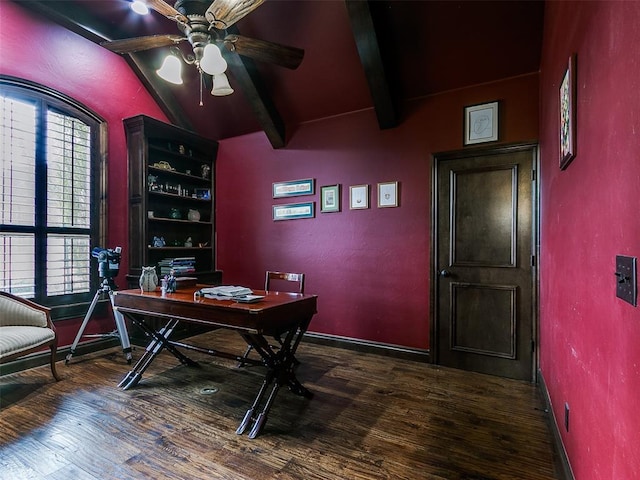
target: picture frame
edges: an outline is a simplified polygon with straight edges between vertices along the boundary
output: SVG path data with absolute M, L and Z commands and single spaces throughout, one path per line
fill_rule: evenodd
M 382 182 L 377 184 L 377 204 L 378 208 L 397 207 L 399 206 L 398 197 L 398 184 L 397 180 L 392 182 Z
M 316 192 L 314 188 L 315 184 L 313 177 L 312 178 L 297 180 L 290 181 L 276 182 L 272 184 L 272 198 L 278 198 L 308 195 L 312 195 Z
M 340 212 L 340 184 L 330 185 L 321 187 L 321 212 L 325 213 L 336 212 Z
M 307 218 L 313 218 L 315 215 L 315 202 L 304 202 L 298 203 L 277 205 L 273 205 L 272 209 L 273 221 L 291 220 Z
M 569 58 L 566 70 L 563 75 L 559 90 L 559 168 L 562 170 L 566 169 L 575 156 L 576 152 L 576 55 L 572 54 Z
M 369 209 L 369 184 L 364 184 L 362 185 L 355 185 L 349 187 L 350 191 L 350 210 L 359 209 Z
M 497 141 L 499 137 L 499 101 L 492 102 L 464 107 L 464 146 L 469 145 Z

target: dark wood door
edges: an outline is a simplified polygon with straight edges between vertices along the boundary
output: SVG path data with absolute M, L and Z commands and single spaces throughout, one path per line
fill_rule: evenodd
M 435 362 L 446 366 L 530 381 L 534 380 L 535 336 L 534 326 L 535 272 L 535 169 L 538 149 L 533 145 L 524 145 L 471 150 L 456 153 L 435 155 L 434 163 L 434 287 L 435 314 L 432 345 Z

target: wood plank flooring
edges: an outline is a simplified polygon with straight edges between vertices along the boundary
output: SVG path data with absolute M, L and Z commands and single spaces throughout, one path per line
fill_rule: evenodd
M 116 385 L 130 369 L 119 348 L 73 358 L 69 365 L 57 364 L 63 380 L 55 383 L 47 366 L 0 377 L 0 479 L 60 480 L 131 479 L 328 480 L 339 479 L 548 480 L 560 478 L 554 468 L 554 454 L 541 399 L 534 386 L 521 382 L 303 342 L 298 351 L 298 379 L 316 395 L 310 401 L 281 389 L 262 434 L 254 440 L 234 433 L 258 390 L 265 369 L 257 366 L 236 368 L 235 362 L 190 352 L 189 356 L 201 364 L 200 368 L 182 366 L 169 353 L 162 353 L 147 371 L 137 387 L 124 392 Z M 197 336 L 193 343 L 243 353 L 242 339 L 232 332 L 217 331 Z M 143 353 L 141 348 L 134 350 L 134 362 Z

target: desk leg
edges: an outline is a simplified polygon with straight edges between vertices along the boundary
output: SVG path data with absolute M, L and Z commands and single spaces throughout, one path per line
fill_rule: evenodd
M 147 346 L 144 353 L 129 372 L 117 386 L 126 390 L 138 384 L 143 373 L 150 365 L 157 355 L 162 351 L 164 344 L 162 339 L 166 340 L 173 331 L 179 321 L 171 320 L 156 334 L 152 335 L 152 340 Z M 148 327 L 136 321 L 137 324 L 146 330 Z
M 251 422 L 255 421 L 249 433 L 249 438 L 253 439 L 258 436 L 263 427 L 266 423 L 268 414 L 273 404 L 281 386 L 286 385 L 295 394 L 308 398 L 312 398 L 313 394 L 298 381 L 294 372 L 294 368 L 298 363 L 294 355 L 303 332 L 297 328 L 289 331 L 277 352 L 273 349 L 262 335 L 256 334 L 242 334 L 243 338 L 261 357 L 268 370 L 262 385 L 251 407 L 246 413 L 236 433 L 241 434 L 245 432 Z M 269 387 L 273 383 L 272 389 L 261 412 L 256 416 L 255 415 Z M 291 347 L 294 337 L 293 350 Z
M 146 348 L 145 352 L 131 370 L 117 386 L 126 390 L 138 384 L 144 372 L 163 349 L 166 348 L 184 364 L 193 365 L 198 364 L 181 353 L 169 343 L 168 339 L 179 322 L 174 319 L 170 320 L 166 325 L 157 332 L 152 329 L 143 322 L 132 318 L 137 325 L 153 338 Z
M 252 405 L 245 415 L 242 421 L 236 431 L 237 434 L 240 435 L 244 433 L 253 419 L 254 414 L 256 410 L 261 402 L 267 389 L 272 382 L 274 378 L 273 371 L 269 370 L 266 375 L 261 387 Z M 255 426 L 251 431 L 255 430 Z

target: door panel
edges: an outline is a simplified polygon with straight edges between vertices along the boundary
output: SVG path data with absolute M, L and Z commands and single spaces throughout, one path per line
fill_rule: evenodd
M 533 145 L 518 147 L 503 147 L 437 155 L 434 162 L 434 264 L 439 275 L 434 277 L 434 331 L 432 347 L 436 363 L 452 367 L 526 380 L 533 380 L 534 300 L 534 268 L 531 261 L 534 254 L 534 210 L 535 192 L 532 174 L 537 153 Z
M 515 222 L 513 206 L 516 202 L 517 188 L 514 184 L 517 177 L 517 165 L 511 165 L 503 168 L 477 169 L 450 172 L 451 193 L 450 198 L 452 220 L 451 224 L 452 248 L 451 256 L 454 265 L 501 266 L 514 266 L 515 254 Z M 481 202 L 477 201 L 477 197 L 482 198 Z

